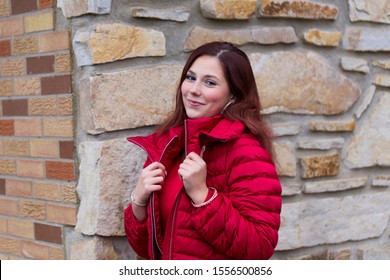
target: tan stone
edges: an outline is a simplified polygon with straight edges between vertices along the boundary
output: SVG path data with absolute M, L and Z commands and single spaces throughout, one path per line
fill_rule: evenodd
M 65 53 L 63 54 L 57 54 L 55 57 L 55 72 L 62 73 L 67 72 L 71 72 L 71 60 L 70 53 Z
M 256 6 L 257 0 L 201 0 L 200 3 L 201 9 L 203 16 L 207 18 L 224 19 L 248 19 L 254 17 L 256 10 Z
M 390 60 L 377 60 L 373 62 L 373 64 L 374 66 L 382 68 L 386 70 L 390 70 Z
M 17 175 L 23 177 L 44 178 L 45 173 L 44 168 L 44 162 L 41 160 L 23 160 L 21 159 L 17 161 Z
M 37 36 L 33 36 L 31 37 L 27 37 L 15 38 L 13 44 L 13 54 L 15 55 L 30 54 L 37 53 L 38 51 L 38 38 Z
M 390 87 L 390 74 L 379 74 L 375 76 L 374 83 L 375 84 L 379 86 L 386 87 Z
M 71 96 L 66 96 L 62 97 L 59 97 L 58 100 L 58 114 L 62 116 L 68 115 L 72 115 L 73 113 L 73 97 Z
M 57 0 L 57 7 L 60 8 L 65 17 L 69 18 L 87 14 L 105 14 L 110 13 L 111 7 L 111 0 L 80 0 L 76 1 L 72 0 Z
M 94 30 L 86 35 L 84 30 L 77 32 L 73 41 L 77 62 L 79 66 L 110 62 L 129 58 L 149 56 L 163 56 L 166 54 L 165 43 L 165 37 L 163 33 L 159 31 L 121 24 L 113 23 L 115 24 L 98 24 Z M 85 60 L 85 56 L 91 59 L 91 61 Z
M 42 123 L 41 119 L 16 119 L 14 123 L 15 135 L 16 136 L 42 136 Z
M 349 120 L 331 121 L 313 121 L 309 122 L 309 130 L 318 132 L 322 131 L 329 132 L 351 132 L 354 130 L 355 126 L 355 122 L 354 118 Z
M 30 142 L 31 155 L 34 157 L 54 158 L 58 158 L 59 156 L 59 141 L 57 140 L 41 139 L 31 139 Z
M 2 236 L 0 236 L 0 251 L 10 253 L 16 255 L 20 255 L 20 246 L 21 248 L 20 241 L 18 240 L 13 238 Z
M 28 33 L 37 31 L 52 30 L 54 29 L 54 14 L 51 10 L 50 12 L 34 14 L 25 16 L 24 21 L 25 32 Z
M 9 175 L 16 175 L 16 161 L 13 159 L 0 158 L 0 174 Z
M 73 118 L 52 118 L 48 119 L 44 119 L 43 122 L 43 126 L 44 136 L 68 137 L 73 137 Z
M 390 6 L 388 0 L 348 0 L 349 8 L 349 17 L 352 22 L 361 21 L 366 21 L 384 23 L 390 24 Z
M 47 220 L 52 222 L 70 225 L 75 225 L 76 221 L 77 207 L 72 205 L 63 205 L 51 204 L 47 204 L 46 208 L 47 214 Z
M 186 22 L 188 19 L 190 15 L 186 8 L 182 7 L 169 8 L 163 9 L 159 9 L 148 7 L 135 7 L 133 8 L 132 9 L 132 17 L 143 18 L 154 18 L 162 20 L 169 20 L 181 22 Z
M 375 90 L 376 92 L 376 87 L 375 85 L 371 85 L 365 94 L 364 97 L 362 101 L 357 108 L 355 112 L 355 116 L 359 119 L 362 115 L 364 111 L 368 108 L 371 103 L 374 96 Z
M 10 59 L 1 60 L 0 63 L 0 76 L 5 77 L 16 76 L 25 75 L 27 70 L 26 69 L 26 60 L 23 58 L 12 58 Z
M 365 73 L 369 73 L 369 69 L 367 61 L 363 59 L 354 58 L 350 57 L 342 57 L 341 60 L 341 65 L 343 69 L 349 71 L 353 71 Z
M 338 175 L 340 167 L 339 153 L 333 153 L 328 155 L 308 156 L 302 158 L 300 162 L 303 170 L 302 178 L 311 178 L 325 176 L 334 176 Z
M 261 17 L 283 17 L 292 18 L 315 19 L 319 19 L 336 20 L 338 13 L 338 9 L 336 6 L 329 4 L 325 4 L 315 3 L 311 1 L 289 0 L 262 0 L 259 9 L 259 13 Z
M 51 183 L 40 181 L 35 181 L 33 184 L 34 198 L 40 199 L 43 200 L 58 201 L 58 202 L 62 201 L 62 190 L 60 184 L 56 183 Z
M 11 13 L 11 4 L 10 0 L 0 0 L 0 17 L 5 17 L 10 15 Z
M 303 190 L 304 193 L 317 193 L 330 192 L 341 191 L 365 187 L 368 183 L 368 178 L 366 177 L 360 177 L 358 178 L 352 178 L 332 180 L 320 181 L 311 182 L 307 182 Z
M 8 219 L 8 233 L 12 235 L 31 239 L 34 239 L 34 223 L 30 221 L 26 221 L 17 219 Z
M 263 113 L 267 114 L 278 112 L 284 112 L 298 114 L 317 114 L 334 115 L 342 113 L 346 111 L 353 105 L 360 95 L 360 91 L 358 87 L 336 69 L 330 66 L 324 58 L 312 52 L 276 52 L 269 54 L 253 53 L 249 55 L 263 107 Z
M 11 80 L 0 80 L 0 96 L 11 96 L 13 93 L 13 81 Z
M 311 29 L 305 32 L 304 33 L 304 38 L 306 42 L 311 43 L 315 45 L 322 46 L 334 47 L 338 46 L 341 38 L 341 32 L 329 31 L 324 31 L 316 29 Z
M 81 107 L 86 109 L 80 112 L 80 118 L 82 127 L 87 133 L 96 134 L 106 131 L 111 131 L 153 125 L 161 122 L 173 108 L 177 83 L 181 74 L 182 67 L 177 65 L 162 65 L 142 68 L 134 68 L 123 71 L 103 74 L 98 76 L 88 78 L 81 81 L 80 88 L 80 101 Z
M 225 30 L 211 29 L 204 28 L 196 25 L 190 32 L 184 44 L 184 51 L 190 51 L 206 43 L 216 41 L 226 41 L 236 45 L 242 45 L 250 43 L 262 44 L 269 45 L 267 44 L 285 43 L 287 44 L 297 42 L 298 40 L 293 27 L 261 27 L 242 29 L 229 29 Z
M 26 180 L 7 179 L 6 182 L 6 194 L 10 196 L 15 196 L 31 198 L 32 196 L 32 192 L 31 181 L 27 180 Z
M 277 171 L 280 177 L 281 176 L 295 177 L 297 172 L 296 164 L 296 160 L 293 149 L 292 144 L 288 142 L 275 142 L 274 145 L 276 156 L 276 161 Z

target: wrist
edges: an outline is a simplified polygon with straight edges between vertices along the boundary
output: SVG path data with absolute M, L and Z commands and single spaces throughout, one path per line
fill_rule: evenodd
M 192 201 L 194 204 L 198 204 L 204 202 L 208 196 L 209 194 L 209 189 L 206 185 L 205 188 L 201 188 L 203 189 L 195 193 L 191 196 L 190 196 Z
M 140 207 L 145 207 L 147 206 L 147 202 L 143 202 L 138 200 L 134 195 L 134 190 L 131 194 L 131 196 L 130 196 L 132 204 L 136 205 Z

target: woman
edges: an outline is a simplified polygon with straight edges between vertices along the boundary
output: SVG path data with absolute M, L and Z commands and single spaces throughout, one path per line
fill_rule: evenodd
M 138 182 L 131 196 L 132 203 L 125 211 L 125 228 L 129 243 L 139 256 L 149 259 L 267 259 L 271 257 L 277 244 L 280 222 L 281 200 L 281 186 L 273 162 L 273 156 L 270 132 L 260 114 L 261 108 L 255 81 L 249 60 L 245 53 L 229 43 L 213 42 L 204 45 L 193 51 L 184 67 L 177 90 L 175 110 L 153 135 L 142 137 L 129 137 L 129 141 L 143 148 L 148 156 Z

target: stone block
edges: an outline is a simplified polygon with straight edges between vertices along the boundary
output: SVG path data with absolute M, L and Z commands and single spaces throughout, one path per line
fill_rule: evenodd
M 297 42 L 298 38 L 293 27 L 258 27 L 242 29 L 229 29 L 223 30 L 213 29 L 209 29 L 198 26 L 195 26 L 190 32 L 184 44 L 184 51 L 191 51 L 206 43 L 214 41 L 226 41 L 236 45 L 242 45 L 251 43 L 267 45 L 281 43 L 289 44 Z
M 388 109 L 390 105 L 390 96 L 387 92 L 379 93 L 380 98 L 379 100 L 370 110 L 368 114 L 355 133 L 349 144 L 347 145 L 344 159 L 345 164 L 350 168 L 359 168 L 377 166 L 381 166 L 390 167 L 390 154 L 384 151 L 390 151 L 390 131 L 383 128 L 389 127 L 390 113 Z
M 305 32 L 304 33 L 304 38 L 306 42 L 319 46 L 332 47 L 337 47 L 339 44 L 341 37 L 341 32 L 331 31 L 326 31 L 315 29 L 311 29 Z
M 131 128 L 154 125 L 159 123 L 164 120 L 173 108 L 177 84 L 181 74 L 182 66 L 174 65 L 160 65 L 162 66 L 138 67 L 118 72 L 108 73 L 104 73 L 98 76 L 90 77 L 81 81 L 79 90 L 80 94 L 80 106 L 85 109 L 80 112 L 81 127 L 88 133 L 93 134 L 98 134 L 107 131 L 121 130 Z
M 375 85 L 371 85 L 368 90 L 365 94 L 362 101 L 357 108 L 355 112 L 355 116 L 359 119 L 369 106 L 371 103 L 374 96 L 375 90 L 376 92 L 376 87 Z
M 77 31 L 73 40 L 73 45 L 78 66 L 83 66 L 87 65 L 105 63 L 129 58 L 151 56 L 164 56 L 166 53 L 165 45 L 166 41 L 163 33 L 155 30 L 115 23 L 111 24 L 98 24 L 95 29 L 91 31 L 79 30 Z
M 323 181 L 307 182 L 303 190 L 304 193 L 319 193 L 339 191 L 347 190 L 365 187 L 368 183 L 368 178 L 366 177 L 361 177 L 359 178 L 351 178 L 345 179 L 329 180 Z
M 274 122 L 272 123 L 271 123 L 273 134 L 274 136 L 278 137 L 282 136 L 295 135 L 299 134 L 301 130 L 301 124 L 297 122 Z
M 297 141 L 297 147 L 301 149 L 308 149 L 321 150 L 340 149 L 343 147 L 344 143 L 344 138 L 338 137 L 339 138 L 325 139 L 314 139 L 310 138 Z
M 385 231 L 389 221 L 390 209 L 388 205 L 390 198 L 390 191 L 376 193 L 368 193 L 348 196 L 327 198 L 320 198 L 297 202 L 287 203 L 283 205 L 281 216 L 282 222 L 279 234 L 279 242 L 276 249 L 282 251 L 315 246 L 323 244 L 337 244 L 349 241 L 356 241 L 380 237 Z
M 390 7 L 388 1 L 378 0 L 348 0 L 349 10 L 349 17 L 352 22 L 363 21 L 385 23 L 390 24 Z
M 390 50 L 390 31 L 388 27 L 384 28 L 378 27 L 371 27 L 373 28 L 365 27 L 348 27 L 345 31 L 343 36 L 342 45 L 344 49 L 352 51 L 372 52 L 376 52 L 380 51 L 389 52 Z M 379 40 L 377 39 L 382 38 Z
M 308 126 L 310 131 L 319 132 L 350 132 L 354 131 L 355 127 L 355 122 L 354 118 L 349 120 L 345 120 L 325 121 L 313 121 L 309 122 Z
M 163 20 L 168 20 L 180 22 L 186 22 L 189 18 L 190 14 L 187 10 L 186 8 L 182 7 L 168 8 L 164 9 L 159 9 L 147 7 L 136 7 L 132 8 L 132 17 L 139 18 L 149 18 Z
M 290 0 L 266 0 L 261 2 L 259 9 L 259 13 L 260 17 L 292 18 L 307 19 L 318 19 L 335 20 L 338 14 L 338 10 L 337 6 L 329 4 L 316 3 L 312 1 Z
M 145 152 L 141 149 L 133 145 L 123 138 L 98 142 L 82 142 L 79 147 L 80 169 L 80 175 L 77 187 L 77 191 L 80 198 L 80 205 L 77 217 L 76 231 L 80 232 L 87 235 L 116 236 L 125 236 L 123 223 L 124 211 L 130 202 L 130 193 L 136 184 L 146 156 Z
M 359 87 L 329 64 L 325 58 L 313 52 L 287 51 L 285 52 L 274 52 L 269 54 L 253 53 L 249 55 L 263 107 L 263 113 L 267 114 L 279 112 L 298 114 L 315 114 L 334 115 L 342 113 L 346 111 L 353 105 L 360 95 L 360 91 Z
M 257 0 L 243 0 L 245 1 L 239 0 L 201 0 L 200 4 L 202 15 L 207 18 L 220 19 L 234 19 L 245 20 L 251 18 L 255 16 Z
M 350 57 L 342 57 L 341 60 L 341 65 L 343 69 L 343 70 L 350 71 L 354 71 L 364 73 L 369 73 L 369 69 L 367 61 L 363 59 L 354 58 Z
M 340 168 L 340 161 L 338 152 L 326 155 L 310 156 L 306 156 L 301 159 L 301 164 L 303 171 L 302 178 L 312 178 L 326 176 L 334 176 L 338 175 Z
M 109 14 L 111 9 L 111 0 L 80 0 L 76 1 L 70 0 L 57 0 L 57 7 L 60 8 L 65 17 L 69 18 L 83 15 L 88 14 L 99 14 L 97 15 Z
M 276 142 L 275 141 L 274 146 L 276 157 L 276 164 L 278 175 L 280 176 L 295 177 L 297 173 L 296 160 L 295 154 L 294 153 L 292 144 L 288 142 Z

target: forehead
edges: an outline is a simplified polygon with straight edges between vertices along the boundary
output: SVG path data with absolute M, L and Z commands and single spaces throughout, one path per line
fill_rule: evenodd
M 209 75 L 216 76 L 224 79 L 224 75 L 222 66 L 218 58 L 217 57 L 209 56 L 199 56 L 193 63 L 190 67 L 189 70 L 199 75 Z

